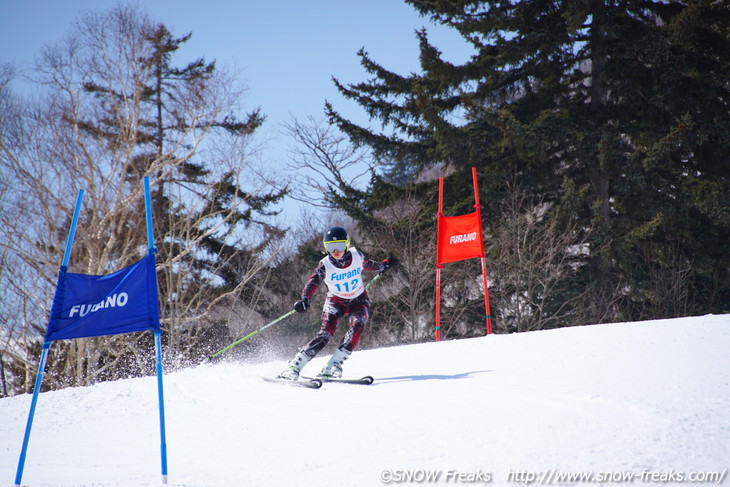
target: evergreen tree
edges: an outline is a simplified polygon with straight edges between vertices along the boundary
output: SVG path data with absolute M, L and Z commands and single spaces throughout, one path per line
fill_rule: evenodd
M 235 177 L 236 171 L 212 172 L 213 165 L 198 154 L 193 142 L 186 141 L 190 134 L 223 130 L 233 137 L 248 137 L 265 121 L 259 110 L 249 113 L 244 120 L 238 120 L 234 114 L 207 113 L 203 107 L 218 83 L 215 63 L 197 59 L 180 68 L 173 65 L 172 57 L 191 37 L 191 33 L 176 39 L 163 24 L 141 24 L 142 54 L 136 59 L 138 76 L 133 87 L 135 94 L 118 91 L 118 87 L 106 87 L 90 79 L 84 83 L 85 92 L 96 94 L 102 104 L 111 104 L 115 98 L 139 96 L 140 113 L 136 125 L 136 146 L 134 158 L 127 168 L 127 180 L 136 185 L 143 175 L 152 174 L 154 187 L 152 198 L 157 231 L 165 243 L 159 246 L 159 259 L 164 262 L 177 262 L 160 277 L 161 295 L 168 297 L 163 300 L 163 314 L 174 320 L 184 320 L 186 305 L 199 290 L 200 282 L 214 283 L 220 295 L 236 288 L 263 248 L 242 249 L 234 245 L 239 227 L 251 225 L 256 215 L 271 216 L 266 207 L 282 198 L 284 193 L 252 194 L 243 189 Z M 109 123 L 99 131 L 99 135 L 114 140 L 121 129 L 116 118 L 109 117 Z M 204 202 L 194 207 L 178 197 L 180 186 Z M 262 229 L 271 237 L 280 237 L 283 232 L 265 224 Z M 182 152 L 176 149 L 182 140 Z M 264 245 L 273 239 L 266 238 Z
M 568 219 L 588 234 L 582 282 L 575 292 L 593 289 L 594 320 L 727 311 L 730 300 L 730 261 L 724 248 L 730 234 L 727 203 L 729 192 L 728 85 L 730 62 L 730 6 L 711 0 L 683 2 L 552 0 L 509 1 L 439 0 L 406 0 L 423 15 L 457 30 L 476 51 L 462 66 L 449 63 L 429 41 L 426 30 L 419 30 L 421 73 L 402 76 L 379 65 L 361 50 L 362 65 L 374 77 L 366 82 L 346 86 L 334 80 L 342 94 L 358 102 L 372 118 L 393 130 L 389 133 L 355 125 L 327 106 L 329 117 L 358 144 L 367 144 L 400 175 L 405 171 L 418 174 L 440 164 L 450 170 L 447 207 L 466 210 L 468 170 L 473 165 L 479 169 L 485 216 L 498 221 L 501 200 L 507 197 L 507 184 L 516 186 L 553 208 L 545 217 Z M 376 177 L 369 193 L 380 194 L 386 182 Z M 620 308 L 613 298 L 615 289 L 624 289 Z M 665 290 L 682 288 L 673 298 Z
M 87 12 L 75 25 L 66 38 L 44 50 L 35 73 L 42 86 L 37 97 L 17 101 L 13 125 L 0 123 L 2 173 L 16 174 L 14 183 L 3 195 L 1 216 L 13 258 L 0 276 L 9 303 L 33 329 L 16 338 L 19 351 L 28 343 L 28 356 L 36 356 L 38 345 L 28 336 L 45 331 L 49 303 L 78 187 L 87 190 L 69 269 L 86 274 L 103 275 L 131 264 L 147 252 L 142 176 L 149 176 L 153 187 L 153 205 L 163 334 L 171 360 L 184 361 L 207 355 L 208 341 L 226 333 L 236 313 L 235 300 L 246 299 L 245 287 L 269 261 L 281 232 L 266 223 L 270 205 L 282 196 L 251 185 L 247 173 L 248 155 L 246 141 L 264 119 L 257 109 L 239 120 L 236 115 L 243 93 L 234 77 L 201 59 L 177 68 L 172 56 L 190 36 L 176 38 L 162 25 L 154 22 L 134 8 L 119 7 L 105 13 Z M 153 362 L 149 333 L 74 340 L 54 347 L 51 365 L 58 381 L 48 386 L 77 385 L 148 372 Z M 20 353 L 12 357 L 12 369 L 21 370 L 31 364 Z

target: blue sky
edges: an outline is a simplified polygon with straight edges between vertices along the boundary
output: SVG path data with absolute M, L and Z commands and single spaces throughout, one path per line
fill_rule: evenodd
M 345 116 L 360 123 L 368 123 L 363 110 L 339 95 L 331 81 L 332 75 L 345 83 L 363 82 L 369 77 L 360 64 L 356 52 L 363 46 L 375 61 L 389 69 L 402 74 L 419 71 L 417 42 L 414 31 L 426 26 L 432 42 L 453 62 L 463 62 L 471 52 L 467 43 L 452 30 L 433 24 L 401 0 L 316 0 L 307 2 L 292 0 L 223 1 L 163 0 L 148 0 L 135 3 L 152 18 L 163 23 L 176 35 L 193 34 L 176 60 L 181 64 L 199 57 L 216 60 L 219 66 L 236 67 L 249 88 L 245 102 L 248 108 L 260 107 L 268 119 L 260 131 L 266 140 L 260 156 L 277 164 L 283 162 L 289 142 L 279 134 L 281 126 L 293 116 L 303 120 L 308 116 L 322 117 L 325 100 L 329 100 Z M 11 62 L 20 67 L 29 66 L 44 45 L 55 43 L 69 31 L 72 22 L 85 10 L 107 10 L 117 5 L 117 1 L 99 0 L 4 0 L 0 7 L 0 64 Z

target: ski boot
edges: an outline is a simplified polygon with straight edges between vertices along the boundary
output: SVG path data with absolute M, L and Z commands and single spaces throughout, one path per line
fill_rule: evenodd
M 331 378 L 337 379 L 342 378 L 343 373 L 342 366 L 343 362 L 353 353 L 342 348 L 338 348 L 333 354 L 318 376 L 326 379 Z
M 300 350 L 289 362 L 287 368 L 278 375 L 277 378 L 282 379 L 295 381 L 299 379 L 299 375 L 301 370 L 309 361 L 310 357 Z

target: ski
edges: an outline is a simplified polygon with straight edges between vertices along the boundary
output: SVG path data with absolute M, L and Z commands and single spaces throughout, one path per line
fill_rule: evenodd
M 370 385 L 374 382 L 374 378 L 371 376 L 364 376 L 358 379 L 336 378 L 332 378 L 318 377 L 314 378 L 306 377 L 302 377 L 303 379 L 310 380 L 318 380 L 324 383 L 339 383 L 343 384 L 366 385 Z
M 262 379 L 268 382 L 292 386 L 298 387 L 302 387 L 314 389 L 319 389 L 322 385 L 322 380 L 315 378 L 305 378 L 303 377 L 299 380 L 293 380 L 277 378 L 266 377 L 262 377 Z

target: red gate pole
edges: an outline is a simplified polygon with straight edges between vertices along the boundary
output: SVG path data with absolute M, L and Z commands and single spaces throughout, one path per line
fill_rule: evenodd
M 479 233 L 481 249 L 481 262 L 483 282 L 485 305 L 486 329 L 487 336 L 492 333 L 491 319 L 488 295 L 488 286 L 487 279 L 486 262 L 484 248 L 484 242 L 482 232 L 481 208 L 480 205 L 478 188 L 476 167 L 472 167 L 473 182 L 475 198 L 475 207 L 479 223 Z
M 443 183 L 443 177 L 439 177 L 439 194 L 437 220 L 437 240 L 436 263 L 436 305 L 435 328 L 435 341 L 440 341 L 441 335 L 440 321 L 441 283 L 441 271 L 442 265 L 439 260 L 440 256 L 440 251 L 441 220 L 443 216 L 442 211 Z

